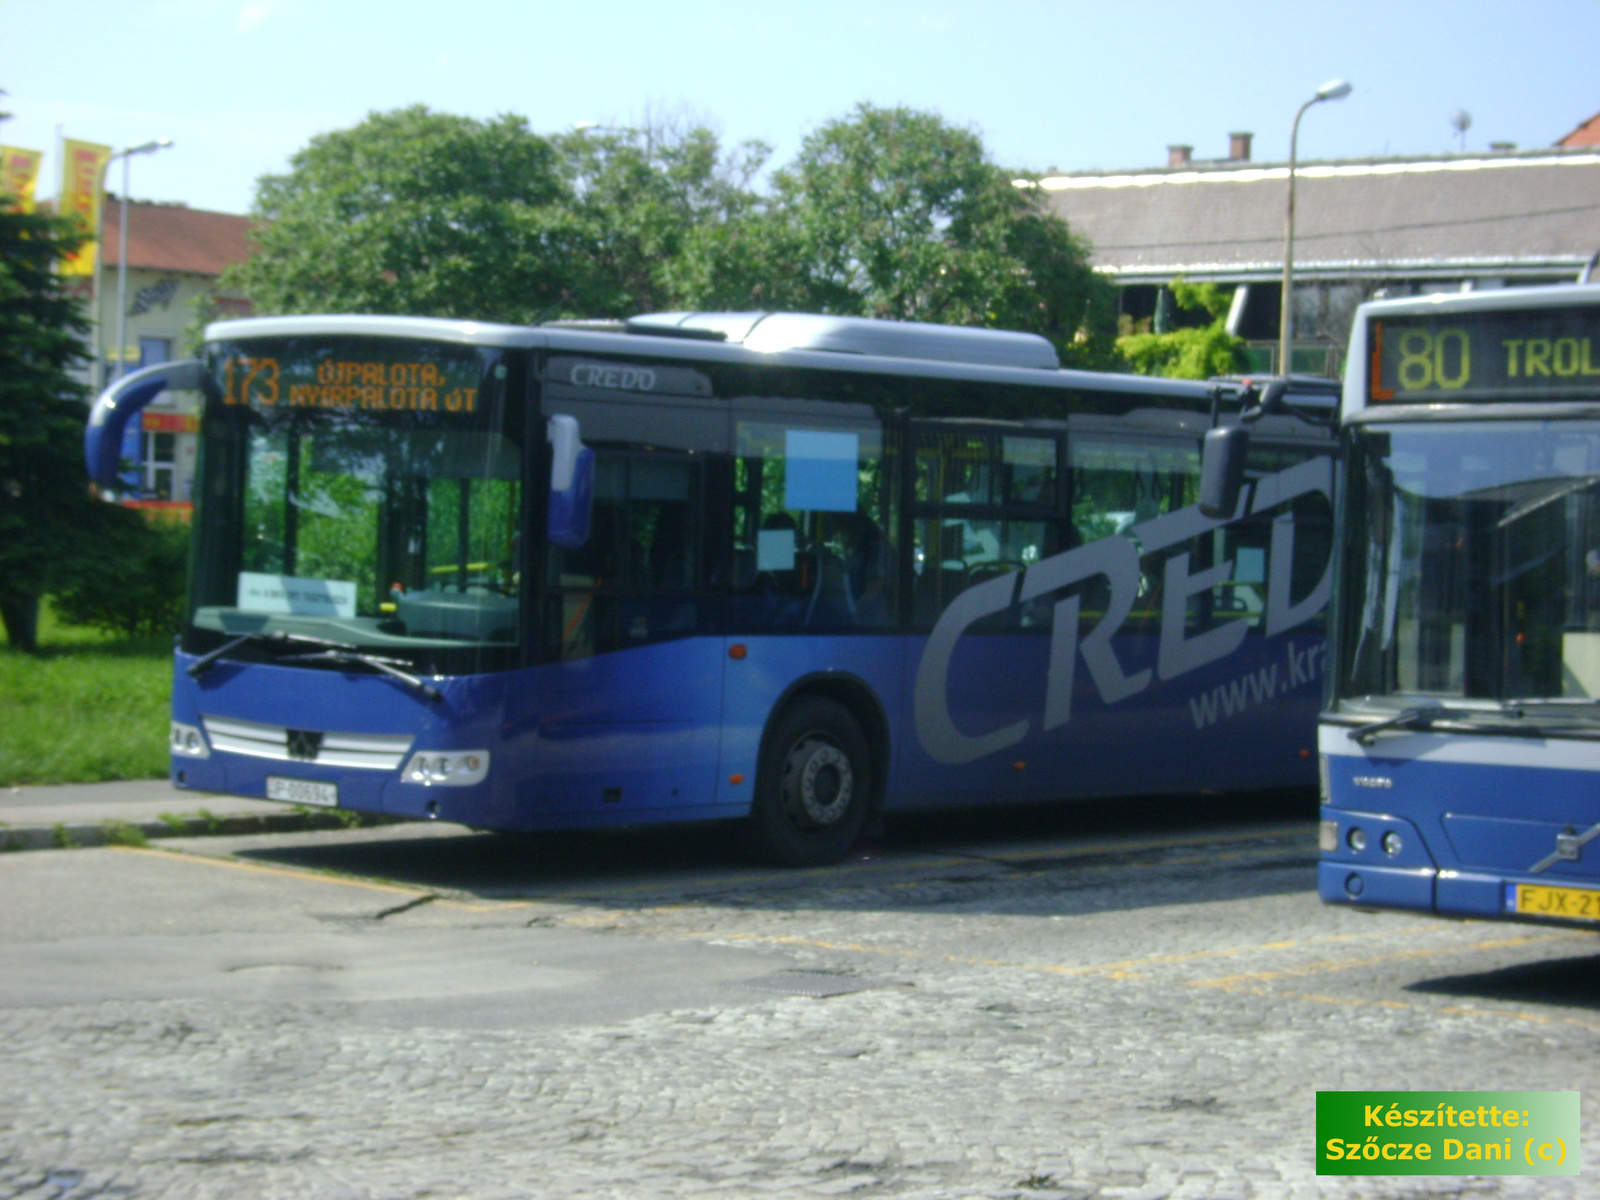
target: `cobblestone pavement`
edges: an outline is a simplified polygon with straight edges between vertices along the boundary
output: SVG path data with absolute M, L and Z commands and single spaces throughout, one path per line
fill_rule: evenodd
M 710 856 L 689 874 L 617 876 L 602 847 L 551 882 L 487 863 L 481 886 L 443 888 L 396 876 L 395 862 L 426 862 L 426 846 L 377 831 L 303 836 L 294 854 L 263 850 L 271 839 L 197 852 L 49 851 L 0 861 L 0 1082 L 0 1197 L 75 1200 L 85 1197 L 1116 1197 L 1593 1197 L 1598 1162 L 1578 1178 L 1321 1178 L 1313 1174 L 1314 1092 L 1320 1088 L 1590 1089 L 1600 1071 L 1600 961 L 1592 935 L 1542 927 L 1460 924 L 1323 909 L 1312 889 L 1315 830 L 1299 824 L 904 852 L 839 870 L 790 874 L 727 867 Z M 347 971 L 329 991 L 281 986 L 298 963 L 259 962 L 260 983 L 221 987 L 215 958 L 170 956 L 232 936 L 265 947 L 304 933 Z M 419 990 L 353 983 L 362 962 L 401 952 L 453 985 Z M 618 1010 L 606 994 L 628 970 L 681 960 L 689 977 Z M 558 973 L 537 983 L 475 974 L 511 947 Z M 544 1020 L 536 986 L 577 1002 Z M 580 953 L 610 970 L 606 985 L 572 966 Z M 72 986 L 79 1000 L 41 1002 L 39 988 Z M 1599 1154 L 1592 1102 L 1584 1123 L 1591 1154 Z M 320 876 L 306 862 L 370 873 Z M 438 839 L 441 859 L 465 845 Z

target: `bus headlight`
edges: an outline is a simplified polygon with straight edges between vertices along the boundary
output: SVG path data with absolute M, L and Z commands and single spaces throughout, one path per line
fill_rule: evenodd
M 413 755 L 402 772 L 401 781 L 428 786 L 466 786 L 482 782 L 487 774 L 490 762 L 489 752 L 485 750 L 419 752 Z
M 1368 840 L 1365 831 L 1358 827 L 1353 827 L 1347 832 L 1346 842 L 1351 850 L 1359 853 L 1365 850 Z
M 169 742 L 172 754 L 196 758 L 209 758 L 209 748 L 201 731 L 198 727 L 173 721 L 170 726 L 170 737 Z
M 1394 831 L 1389 831 L 1384 834 L 1381 840 L 1381 845 L 1385 853 L 1390 857 L 1394 857 L 1400 854 L 1404 847 L 1403 839 L 1399 833 Z

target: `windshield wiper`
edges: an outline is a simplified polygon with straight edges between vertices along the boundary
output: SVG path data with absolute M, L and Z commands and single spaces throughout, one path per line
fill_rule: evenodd
M 315 653 L 294 655 L 283 658 L 281 662 L 325 662 L 341 665 L 365 665 L 405 684 L 418 692 L 431 702 L 437 703 L 444 697 L 441 691 L 420 678 L 398 669 L 393 660 L 358 652 L 348 648 L 331 648 Z
M 1497 710 L 1474 708 L 1452 708 L 1441 705 L 1408 707 L 1391 717 L 1361 726 L 1348 732 L 1348 738 L 1363 745 L 1371 745 L 1382 731 L 1394 729 L 1424 729 L 1441 720 L 1469 721 L 1489 715 L 1508 717 L 1519 720 L 1526 715 L 1520 707 L 1506 705 Z M 1522 734 L 1538 737 L 1538 730 L 1532 727 L 1524 729 L 1511 726 L 1490 726 L 1485 728 L 1494 732 Z
M 1516 700 L 1515 704 L 1520 708 L 1529 707 L 1572 707 L 1576 708 L 1589 707 L 1600 707 L 1600 699 L 1584 697 L 1524 697 Z
M 350 648 L 347 644 L 326 639 L 279 631 L 265 633 L 252 631 L 238 636 L 202 656 L 187 667 L 187 673 L 196 680 L 203 675 L 221 658 L 240 646 L 249 643 L 263 643 L 273 645 L 283 645 L 294 643 L 341 648 Z
M 1600 476 L 1589 475 L 1556 484 L 1549 492 L 1518 503 L 1501 517 L 1496 523 L 1498 528 L 1506 528 L 1532 513 L 1574 494 L 1600 485 Z

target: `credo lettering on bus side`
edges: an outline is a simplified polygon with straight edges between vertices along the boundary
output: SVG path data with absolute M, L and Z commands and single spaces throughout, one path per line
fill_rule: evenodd
M 1233 560 L 1190 574 L 1188 551 L 1172 555 L 1165 563 L 1160 640 L 1155 668 L 1127 673 L 1110 640 L 1134 608 L 1140 583 L 1140 552 L 1157 553 L 1248 515 L 1266 512 L 1301 495 L 1320 493 L 1332 500 L 1332 460 L 1321 455 L 1257 481 L 1231 520 L 1208 520 L 1195 504 L 1131 527 L 1131 538 L 1117 534 L 1053 555 L 1026 569 L 1019 582 L 1015 573 L 983 582 L 959 594 L 942 613 L 925 646 L 916 677 L 913 699 L 915 728 L 925 752 L 936 761 L 953 765 L 973 761 L 1012 746 L 1027 737 L 1033 723 L 1029 718 L 983 734 L 969 735 L 956 728 L 948 707 L 948 676 L 956 644 L 969 626 L 980 619 L 1099 576 L 1108 581 L 1110 598 L 1103 616 L 1088 634 L 1079 639 L 1080 596 L 1064 596 L 1054 606 L 1042 732 L 1070 721 L 1074 674 L 1080 654 L 1103 703 L 1111 705 L 1147 689 L 1154 675 L 1166 682 L 1226 656 L 1241 646 L 1249 623 L 1244 619 L 1228 622 L 1189 638 L 1184 633 L 1188 598 L 1226 583 L 1233 573 Z M 1332 585 L 1332 554 L 1317 585 L 1297 604 L 1290 598 L 1293 521 L 1287 511 L 1272 522 L 1265 621 L 1265 635 L 1274 636 L 1306 622 L 1326 605 Z
M 649 392 L 655 389 L 657 378 L 656 372 L 649 368 L 583 363 L 578 363 L 571 368 L 569 380 L 573 385 L 627 391 Z

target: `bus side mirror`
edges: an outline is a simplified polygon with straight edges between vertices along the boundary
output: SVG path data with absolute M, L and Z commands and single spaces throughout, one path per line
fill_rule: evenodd
M 1203 516 L 1215 520 L 1225 520 L 1234 517 L 1243 483 L 1250 432 L 1241 425 L 1214 428 L 1206 433 L 1203 440 L 1198 505 Z
M 552 544 L 574 549 L 585 544 L 589 536 L 594 477 L 594 452 L 582 444 L 578 420 L 570 415 L 555 415 L 549 418 L 547 436 L 552 448 L 550 489 L 547 516 L 547 536 Z
M 204 372 L 200 360 L 181 360 L 143 368 L 120 378 L 102 392 L 92 406 L 85 429 L 84 446 L 87 471 L 92 482 L 103 487 L 116 485 L 123 433 L 133 418 L 164 390 L 200 389 Z

